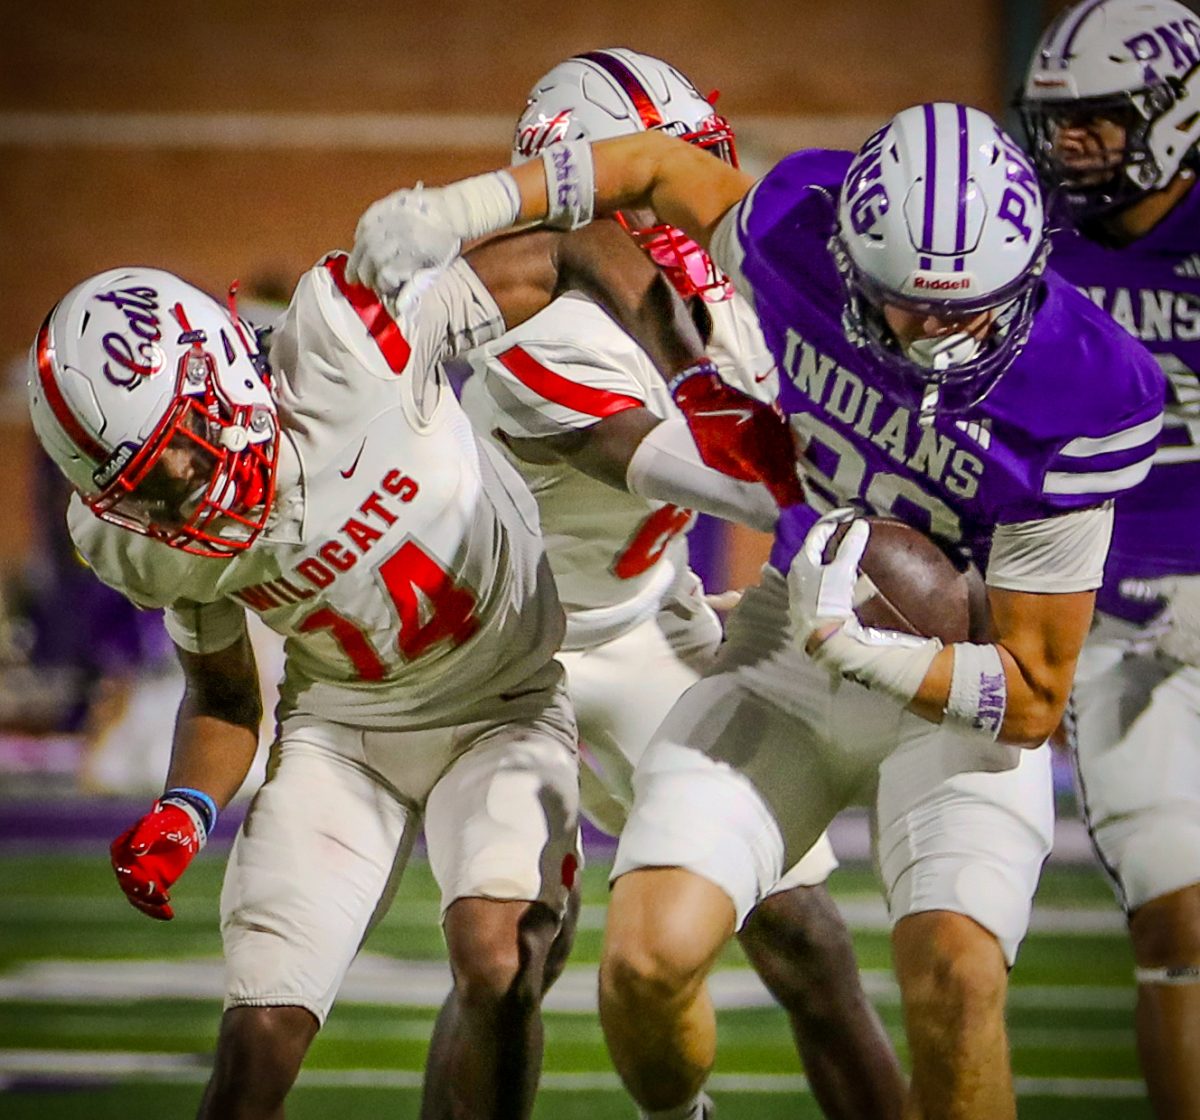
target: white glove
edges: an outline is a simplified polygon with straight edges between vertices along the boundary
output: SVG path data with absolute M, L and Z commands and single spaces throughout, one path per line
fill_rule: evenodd
M 837 509 L 819 519 L 809 532 L 789 571 L 789 608 L 799 643 L 806 649 L 815 632 L 834 623 L 838 628 L 811 651 L 813 659 L 834 673 L 872 689 L 880 690 L 905 705 L 911 702 L 942 645 L 940 640 L 862 626 L 854 612 L 855 587 L 859 578 L 858 566 L 869 540 L 870 526 L 850 509 Z M 829 563 L 823 560 L 825 550 L 837 527 L 847 521 L 853 521 Z
M 459 254 L 462 242 L 451 227 L 438 203 L 438 196 L 419 186 L 398 190 L 371 205 L 358 222 L 354 246 L 347 265 L 346 276 L 351 283 L 366 284 L 381 295 L 395 295 L 405 283 L 424 270 L 441 270 Z
M 858 579 L 858 566 L 869 539 L 870 527 L 868 521 L 857 519 L 854 509 L 838 508 L 821 517 L 811 528 L 789 571 L 789 607 L 799 643 L 804 647 L 814 631 L 829 623 L 844 624 L 854 617 L 854 589 Z M 840 526 L 853 520 L 831 561 L 825 564 L 823 557 L 830 540 Z
M 443 187 L 400 189 L 369 207 L 358 223 L 355 245 L 348 263 L 347 274 L 349 281 L 365 283 L 382 296 L 393 295 L 421 270 L 440 271 L 457 256 L 463 243 L 512 226 L 519 216 L 521 201 L 515 181 L 507 171 L 496 171 L 461 180 Z

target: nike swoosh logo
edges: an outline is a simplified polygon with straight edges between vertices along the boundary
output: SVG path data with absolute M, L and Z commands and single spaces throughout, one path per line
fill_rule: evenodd
M 754 375 L 753 382 L 760 384 L 766 381 L 771 376 L 774 371 L 773 367 L 761 375 Z
M 356 471 L 358 465 L 365 447 L 365 439 L 364 439 L 352 464 L 348 469 L 342 469 L 340 472 L 344 479 L 350 479 Z

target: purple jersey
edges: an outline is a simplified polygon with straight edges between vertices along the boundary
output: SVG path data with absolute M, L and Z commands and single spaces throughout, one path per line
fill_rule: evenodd
M 827 246 L 834 229 L 837 193 L 852 156 L 838 151 L 799 151 L 778 164 L 739 205 L 737 217 L 742 269 L 767 340 L 781 370 L 781 403 L 806 445 L 807 485 L 816 500 L 860 505 L 872 513 L 896 516 L 946 542 L 963 545 L 985 569 L 995 525 L 1038 519 L 1105 502 L 1144 479 L 1161 425 L 1164 393 L 1162 373 L 1148 352 L 1068 283 L 1048 274 L 1028 343 L 986 398 L 966 414 L 922 417 L 897 391 L 895 375 L 848 341 L 842 327 L 844 291 Z M 783 514 L 770 560 L 785 573 L 811 522 L 811 512 L 800 508 Z
M 1055 235 L 1052 266 L 1156 355 L 1168 379 L 1167 415 L 1161 442 L 1149 478 L 1117 503 L 1114 535 L 1099 605 L 1125 618 L 1139 622 L 1154 613 L 1158 600 L 1147 597 L 1143 581 L 1167 575 L 1200 573 L 1200 384 L 1196 381 L 1200 365 L 1200 191 L 1193 190 L 1150 233 L 1119 251 L 1102 247 L 1070 229 Z

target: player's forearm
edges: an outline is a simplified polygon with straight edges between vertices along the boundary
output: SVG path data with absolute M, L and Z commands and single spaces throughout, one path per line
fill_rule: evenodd
M 751 176 L 719 161 L 711 153 L 653 130 L 607 140 L 591 145 L 593 200 L 595 213 L 604 214 L 623 209 L 645 208 L 653 210 L 661 220 L 680 228 L 706 247 L 711 233 L 721 216 L 744 195 L 754 181 Z M 510 169 L 519 194 L 519 221 L 534 222 L 545 220 L 549 209 L 550 196 L 547 185 L 547 169 L 540 159 Z
M 967 643 L 954 643 L 940 650 L 933 660 L 915 696 L 908 706 L 910 711 L 934 723 L 942 723 L 949 717 L 960 724 L 982 724 L 979 730 L 988 729 L 991 720 L 1001 717 L 996 741 L 1017 746 L 1033 748 L 1041 745 L 1057 727 L 1066 705 L 1067 691 L 1028 672 L 1011 652 L 1001 644 L 967 650 Z M 977 713 L 973 718 L 970 710 L 973 705 Z
M 244 634 L 226 650 L 210 654 L 194 654 L 179 650 L 186 684 L 177 719 L 166 787 L 186 787 L 201 790 L 213 799 L 219 808 L 227 804 L 243 783 L 256 754 L 262 706 L 257 670 L 249 639 Z
M 219 809 L 224 808 L 244 783 L 258 749 L 258 735 L 243 725 L 189 711 L 186 701 L 179 711 L 169 769 L 164 788 L 182 787 L 200 790 L 213 799 Z

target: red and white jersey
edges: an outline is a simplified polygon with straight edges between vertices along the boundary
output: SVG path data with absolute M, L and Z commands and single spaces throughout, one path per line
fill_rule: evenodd
M 167 627 L 179 646 L 198 653 L 222 649 L 241 634 L 248 608 L 286 638 L 286 669 L 281 691 L 280 718 L 297 713 L 377 729 L 451 724 L 521 682 L 551 659 L 563 633 L 563 620 L 538 533 L 537 510 L 525 486 L 497 452 L 480 444 L 438 365 L 450 355 L 498 336 L 504 326 L 497 306 L 468 265 L 459 261 L 417 299 L 386 309 L 368 288 L 345 282 L 345 255 L 333 254 L 303 276 L 270 346 L 282 432 L 278 494 L 270 523 L 250 550 L 228 561 L 190 555 L 100 521 L 76 500 L 69 515 L 72 538 L 100 577 L 141 605 L 167 607 Z
M 531 319 L 469 355 L 473 371 L 462 392 L 463 404 L 480 433 L 525 438 L 541 438 L 590 427 L 622 409 L 643 406 L 664 420 L 679 415 L 662 378 L 644 352 L 596 303 L 576 293 L 567 293 Z M 509 455 L 537 500 L 548 554 L 567 617 L 566 649 L 584 649 L 625 633 L 651 615 L 687 574 L 686 532 L 695 519 L 691 511 L 619 491 L 564 463 L 532 464 Z M 763 400 L 773 400 L 778 390 L 777 373 L 749 304 L 736 297 L 705 305 L 714 325 L 708 351 L 726 381 Z

